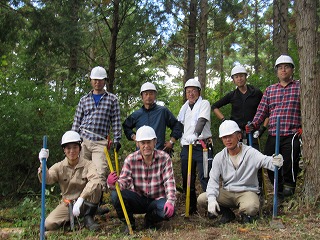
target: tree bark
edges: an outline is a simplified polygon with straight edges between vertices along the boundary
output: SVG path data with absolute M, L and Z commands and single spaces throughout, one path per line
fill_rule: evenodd
M 198 73 L 199 83 L 200 81 L 202 87 L 202 91 L 201 92 L 203 97 L 205 97 L 206 78 L 207 60 L 207 30 L 208 10 L 208 0 L 200 0 L 200 9 L 201 7 L 200 16 L 200 22 L 199 43 L 199 58 Z
M 186 81 L 191 78 L 194 78 L 195 70 L 195 56 L 196 36 L 196 28 L 197 20 L 196 22 L 197 16 L 197 0 L 191 0 L 190 2 L 189 21 L 188 26 L 189 24 L 188 35 L 187 58 L 186 66 L 186 70 L 185 81 Z
M 273 38 L 274 54 L 275 54 L 274 58 L 276 58 L 282 54 L 287 54 L 288 52 L 288 7 L 289 1 L 287 0 L 274 0 L 273 3 Z
M 320 63 L 320 37 L 319 28 L 320 18 L 317 14 L 317 9 L 319 9 L 319 1 L 309 0 L 296 0 L 296 10 L 297 16 L 296 20 L 297 28 L 297 40 L 299 53 L 300 63 L 301 89 L 301 107 L 303 134 L 302 133 L 303 145 L 303 158 L 305 169 L 305 176 L 303 188 L 304 196 L 306 200 L 316 201 L 319 200 L 320 192 L 320 173 L 319 168 L 320 158 L 320 140 L 319 136 L 320 130 Z
M 112 93 L 114 92 L 113 88 L 115 79 L 116 61 L 116 60 L 117 40 L 119 31 L 119 8 L 120 0 L 114 0 L 113 2 L 114 8 L 113 17 L 113 21 L 111 31 L 110 53 L 109 62 L 109 67 L 108 76 L 107 87 L 108 91 Z

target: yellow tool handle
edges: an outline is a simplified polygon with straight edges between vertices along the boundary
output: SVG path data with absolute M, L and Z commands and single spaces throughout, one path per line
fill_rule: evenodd
M 123 199 L 121 193 L 120 188 L 118 182 L 116 182 L 115 185 L 117 194 L 123 211 L 126 221 L 129 230 L 129 234 L 132 235 L 133 233 L 132 227 L 127 213 Z M 106 147 L 104 147 L 104 151 L 107 159 L 110 171 L 111 172 L 113 172 L 114 171 L 110 157 L 108 151 Z
M 118 177 L 120 174 L 119 169 L 119 165 L 118 154 L 115 148 L 114 150 L 115 164 L 116 170 Z
M 188 165 L 187 180 L 187 184 L 186 201 L 186 206 L 185 217 L 189 217 L 190 203 L 190 191 L 191 177 L 191 173 L 192 157 L 192 144 L 189 144 L 188 161 Z

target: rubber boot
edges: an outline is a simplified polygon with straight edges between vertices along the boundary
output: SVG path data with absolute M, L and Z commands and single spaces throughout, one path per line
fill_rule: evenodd
M 240 214 L 241 218 L 241 222 L 242 224 L 253 223 L 254 217 L 247 215 L 243 213 Z
M 149 212 L 145 214 L 144 221 L 144 227 L 146 228 L 153 229 L 157 229 L 157 228 L 156 224 L 164 220 L 164 218 L 163 218 L 158 215 L 157 216 L 156 210 L 151 211 L 153 212 Z
M 86 228 L 92 231 L 98 230 L 100 227 L 100 225 L 96 223 L 95 224 L 94 218 L 94 214 L 95 216 L 98 206 L 98 204 L 94 204 L 86 201 L 84 201 L 84 224 Z
M 220 218 L 220 223 L 223 224 L 228 223 L 234 220 L 235 219 L 235 215 L 233 211 L 231 209 L 226 207 L 220 206 L 220 212 L 222 215 L 221 220 Z

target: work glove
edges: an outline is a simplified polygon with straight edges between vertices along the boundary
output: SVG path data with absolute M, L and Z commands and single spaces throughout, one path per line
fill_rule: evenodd
M 255 127 L 253 123 L 249 123 L 245 126 L 245 130 L 247 134 L 249 134 L 255 130 Z
M 75 203 L 73 207 L 73 214 L 76 218 L 77 217 L 80 215 L 80 208 L 82 205 L 84 201 L 85 200 L 81 197 L 79 197 Z
M 208 202 L 208 212 L 216 216 L 218 216 L 218 211 L 220 211 L 220 208 L 218 202 L 216 200 L 215 198 L 215 200 Z
M 113 143 L 113 147 L 117 153 L 118 151 L 119 153 L 119 151 L 121 147 L 121 143 L 119 142 L 115 142 Z
M 186 141 L 190 144 L 193 144 L 198 138 L 199 137 L 195 134 L 190 134 L 192 135 L 189 135 L 185 137 Z
M 117 172 L 115 171 L 113 172 L 112 172 L 108 175 L 107 182 L 109 186 L 112 186 L 116 184 L 114 183 L 116 183 L 118 179 Z
M 267 128 L 265 126 L 261 126 L 260 129 L 254 132 L 253 137 L 256 138 L 261 137 Z
M 47 160 L 49 156 L 49 149 L 42 148 L 39 153 L 39 157 L 40 163 L 42 163 L 42 159 L 46 159 Z
M 164 206 L 164 210 L 165 216 L 169 218 L 173 216 L 174 212 L 174 205 L 172 203 L 168 202 L 166 202 Z
M 283 166 L 283 160 L 284 162 L 283 157 L 281 154 L 275 155 L 275 153 L 272 157 L 272 164 L 275 166 L 279 167 L 279 168 Z

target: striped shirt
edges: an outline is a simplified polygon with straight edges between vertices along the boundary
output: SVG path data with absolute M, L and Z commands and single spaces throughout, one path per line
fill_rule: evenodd
M 128 156 L 125 160 L 118 181 L 121 189 L 128 189 L 146 197 L 153 199 L 166 198 L 168 202 L 174 204 L 176 200 L 176 187 L 174 175 L 171 158 L 168 154 L 161 150 L 154 150 L 154 153 L 152 163 L 149 167 L 146 165 L 141 154 L 140 150 L 138 150 Z
M 277 116 L 281 117 L 280 118 L 280 136 L 286 136 L 291 135 L 296 133 L 301 126 L 300 94 L 300 82 L 297 80 L 293 80 L 284 87 L 279 83 L 274 84 L 268 87 L 267 88 L 261 100 L 254 118 L 252 123 L 256 126 L 259 126 L 263 122 L 265 118 L 269 117 L 269 124 L 268 129 L 269 135 L 274 136 L 276 135 L 276 126 Z
M 119 142 L 121 138 L 121 131 L 120 108 L 119 103 L 117 98 L 114 94 L 107 92 L 104 93 L 96 106 L 92 93 L 94 91 L 90 91 L 87 95 L 83 96 L 80 100 L 74 117 L 74 121 L 72 126 L 72 130 L 80 133 L 81 137 L 94 141 L 99 141 L 103 140 L 101 137 L 105 138 L 109 135 L 110 128 L 112 124 L 113 136 L 115 142 Z M 89 132 L 92 132 L 101 136 L 97 136 Z M 80 129 L 85 129 L 89 131 L 86 131 Z

